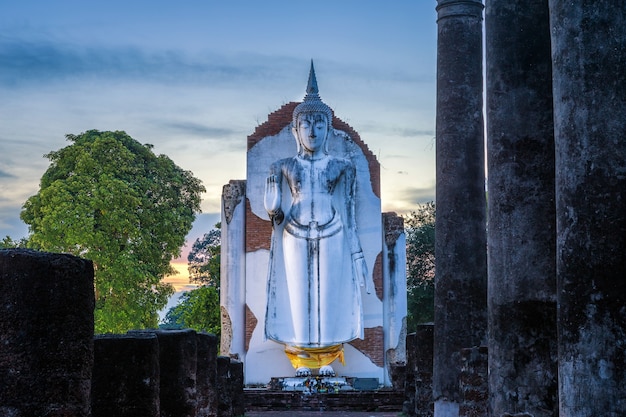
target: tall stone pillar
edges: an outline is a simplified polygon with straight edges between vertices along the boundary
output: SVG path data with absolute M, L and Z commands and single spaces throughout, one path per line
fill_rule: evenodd
M 486 244 L 486 208 L 482 105 L 483 101 L 482 74 L 482 2 L 466 0 L 438 0 L 438 22 L 436 150 L 437 199 L 436 240 L 435 316 L 433 393 L 435 401 L 435 416 L 458 416 L 462 396 L 459 389 L 460 359 L 461 349 L 475 347 L 486 343 L 487 319 L 486 289 L 487 285 Z
M 556 161 L 557 267 L 558 304 L 559 390 L 560 413 L 564 416 L 623 416 L 626 412 L 626 362 L 624 358 L 626 347 L 626 18 L 623 2 L 604 0 L 581 2 L 549 0 L 552 41 Z
M 406 323 L 407 301 L 406 278 L 406 238 L 404 230 L 404 219 L 395 213 L 391 212 L 382 214 L 384 237 L 382 248 L 383 282 L 383 321 L 385 326 L 384 337 L 384 347 L 386 367 L 385 379 L 384 383 L 399 389 L 403 386 L 407 359 L 406 354 L 406 340 L 407 334 Z
M 506 0 L 487 0 L 485 10 L 486 39 L 487 119 L 489 226 L 488 230 L 489 258 L 488 289 L 489 309 L 490 415 L 499 417 L 507 413 L 525 412 L 537 417 L 558 415 L 557 387 L 556 288 L 554 177 L 554 147 L 549 16 L 547 0 L 532 0 L 513 2 Z
M 235 356 L 243 360 L 246 352 L 245 333 L 246 326 L 245 313 L 245 229 L 245 208 L 246 180 L 232 180 L 223 187 L 222 196 L 221 237 L 221 266 L 220 270 L 221 280 L 220 300 L 221 320 L 221 333 L 220 354 L 227 356 Z

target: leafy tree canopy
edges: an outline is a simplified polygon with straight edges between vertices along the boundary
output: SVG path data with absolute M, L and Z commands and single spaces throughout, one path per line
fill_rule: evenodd
M 219 292 L 215 287 L 209 286 L 202 286 L 194 290 L 183 293 L 177 305 L 169 310 L 165 318 L 162 327 L 167 328 L 189 328 L 214 334 L 219 337 L 221 328 L 220 319 L 220 313 Z
M 410 331 L 414 331 L 417 324 L 434 321 L 434 287 L 435 265 L 435 202 L 430 202 L 419 206 L 418 210 L 412 212 L 405 216 L 405 226 L 407 258 L 407 280 L 408 324 Z
M 221 240 L 221 225 L 219 222 L 212 231 L 207 233 L 201 238 L 196 239 L 188 256 L 188 268 L 190 281 L 206 285 L 214 286 L 218 291 L 220 287 L 220 262 Z
M 0 249 L 20 248 L 24 248 L 28 247 L 28 242 L 26 238 L 23 238 L 19 240 L 14 240 L 9 236 L 8 235 L 1 241 L 0 242 Z
M 200 195 L 204 190 L 201 182 L 188 171 L 183 170 L 165 155 L 154 155 L 151 144 L 142 145 L 124 132 L 103 132 L 92 130 L 78 135 L 66 135 L 71 145 L 45 155 L 52 163 L 41 179 L 39 192 L 24 203 L 21 219 L 29 225 L 30 235 L 28 241 L 29 247 L 52 252 L 64 252 L 90 259 L 94 262 L 96 299 L 95 326 L 96 333 L 113 332 L 119 333 L 130 329 L 156 327 L 158 320 L 157 312 L 164 307 L 174 289 L 160 280 L 173 272 L 169 261 L 179 255 L 187 233 L 190 229 L 196 213 L 200 211 Z

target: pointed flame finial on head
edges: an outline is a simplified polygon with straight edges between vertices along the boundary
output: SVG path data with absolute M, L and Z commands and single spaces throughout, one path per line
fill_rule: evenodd
M 307 89 L 306 88 L 307 96 L 305 97 L 305 101 L 310 95 L 315 95 L 319 100 L 319 91 L 316 78 L 315 73 L 313 62 L 311 59 L 311 63 L 308 82 Z
M 332 128 L 332 119 L 333 115 L 330 107 L 323 103 L 319 95 L 319 89 L 317 83 L 313 62 L 311 59 L 311 64 L 306 92 L 307 93 L 303 101 L 294 109 L 292 122 L 292 126 L 296 128 L 298 116 L 303 113 L 312 113 L 317 112 L 325 114 L 327 118 L 329 128 Z

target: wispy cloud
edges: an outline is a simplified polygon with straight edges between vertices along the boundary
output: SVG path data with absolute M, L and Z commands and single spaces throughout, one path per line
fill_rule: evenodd
M 161 122 L 160 125 L 167 129 L 175 130 L 190 136 L 194 136 L 202 138 L 215 139 L 222 139 L 226 137 L 231 137 L 242 133 L 234 129 L 213 127 L 206 125 L 193 122 L 175 121 Z
M 302 59 L 293 56 L 269 55 L 257 53 L 243 53 L 231 54 L 212 51 L 191 54 L 182 50 L 149 49 L 132 46 L 116 46 L 86 45 L 38 38 L 10 37 L 0 37 L 0 87 L 18 87 L 31 84 L 47 84 L 85 78 L 165 83 L 171 84 L 193 84 L 238 86 L 255 84 L 257 88 L 269 88 L 273 85 L 284 85 L 287 80 L 302 83 Z M 341 81 L 363 86 L 378 80 L 406 89 L 407 85 L 431 82 L 430 75 L 417 74 L 409 70 L 399 70 L 387 67 L 377 68 L 360 64 L 328 61 L 327 65 L 333 68 L 332 75 L 341 74 Z M 420 131 L 397 132 L 402 135 L 420 135 Z
M 0 84 L 7 86 L 16 86 L 36 82 L 47 83 L 80 77 L 102 77 L 110 79 L 118 79 L 165 82 L 170 83 L 235 83 L 243 79 L 250 80 L 259 80 L 278 79 L 271 67 L 268 57 L 257 56 L 253 59 L 242 60 L 240 56 L 229 56 L 207 53 L 192 56 L 181 51 L 166 50 L 152 51 L 131 46 L 115 47 L 88 46 L 38 40 L 0 37 L 0 61 L 4 63 L 0 68 Z
M 431 201 L 435 201 L 435 186 L 433 185 L 429 187 L 409 187 L 404 190 L 402 194 L 410 205 L 421 204 Z

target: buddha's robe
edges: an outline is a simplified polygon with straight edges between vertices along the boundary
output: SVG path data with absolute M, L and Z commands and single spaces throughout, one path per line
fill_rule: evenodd
M 360 250 L 353 219 L 354 189 L 354 167 L 349 160 L 327 156 L 317 160 L 309 160 L 297 156 L 274 162 L 271 171 L 276 177 L 279 188 L 286 182 L 280 209 L 286 214 L 281 224 L 274 224 L 270 256 L 267 292 L 268 300 L 265 321 L 265 334 L 267 338 L 292 346 L 314 348 L 334 346 L 363 336 L 363 328 L 360 285 L 353 270 L 352 254 Z

